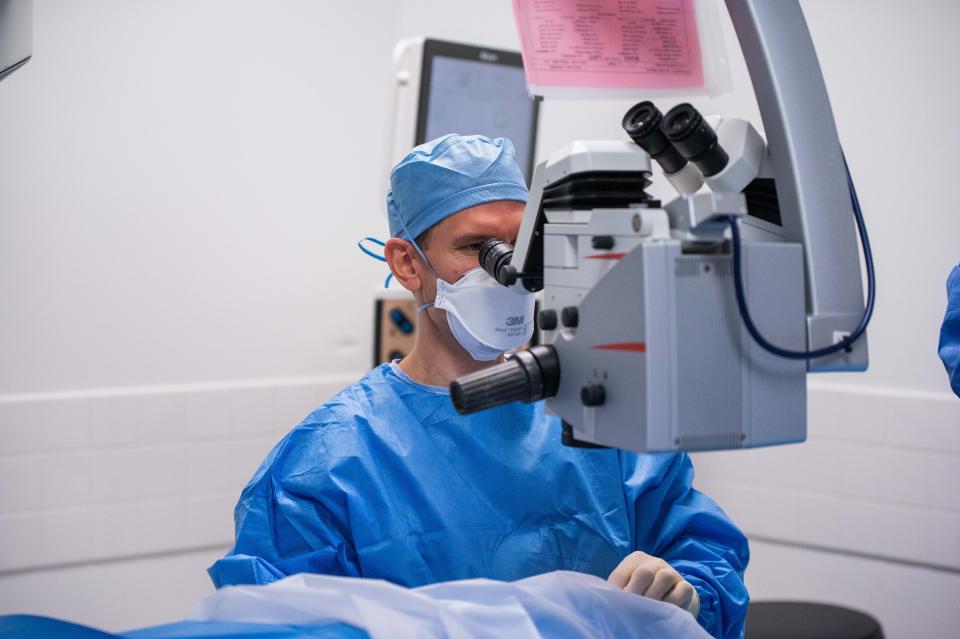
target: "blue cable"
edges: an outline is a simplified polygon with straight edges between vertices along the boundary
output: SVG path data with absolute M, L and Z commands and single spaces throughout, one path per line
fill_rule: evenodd
M 754 323 L 747 307 L 742 279 L 741 258 L 741 239 L 737 216 L 724 216 L 730 226 L 732 237 L 734 280 L 736 297 L 741 317 L 749 333 L 760 346 L 772 354 L 789 359 L 812 359 L 827 356 L 849 348 L 853 343 L 863 335 L 871 319 L 874 310 L 876 293 L 876 282 L 872 252 L 858 197 L 845 156 L 842 155 L 856 223 L 863 252 L 868 281 L 867 301 L 863 316 L 855 329 L 839 342 L 830 346 L 808 351 L 794 351 L 781 348 L 771 343 L 763 337 Z

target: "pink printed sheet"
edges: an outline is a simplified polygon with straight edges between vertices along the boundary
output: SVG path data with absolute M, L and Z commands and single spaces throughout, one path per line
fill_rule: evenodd
M 514 14 L 520 36 L 524 67 L 528 85 L 538 88 L 675 89 L 695 89 L 704 87 L 704 68 L 693 0 L 513 0 Z

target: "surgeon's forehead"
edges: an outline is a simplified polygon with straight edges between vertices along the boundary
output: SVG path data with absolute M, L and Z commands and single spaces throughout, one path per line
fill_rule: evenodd
M 480 205 L 460 211 L 442 222 L 446 232 L 453 242 L 471 243 L 477 241 L 483 241 L 494 237 L 512 242 L 516 240 L 524 208 L 524 203 L 513 201 L 499 201 Z

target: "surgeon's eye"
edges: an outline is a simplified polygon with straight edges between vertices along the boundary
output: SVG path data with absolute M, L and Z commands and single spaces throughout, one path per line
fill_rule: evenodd
M 469 251 L 478 252 L 482 248 L 483 244 L 482 242 L 477 242 L 468 244 L 463 247 L 464 249 Z

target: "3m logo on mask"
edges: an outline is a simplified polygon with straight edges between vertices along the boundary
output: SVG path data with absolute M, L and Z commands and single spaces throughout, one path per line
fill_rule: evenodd
M 506 326 L 511 327 L 518 326 L 522 326 L 524 322 L 524 318 L 523 314 L 518 316 L 513 316 L 507 317 Z

